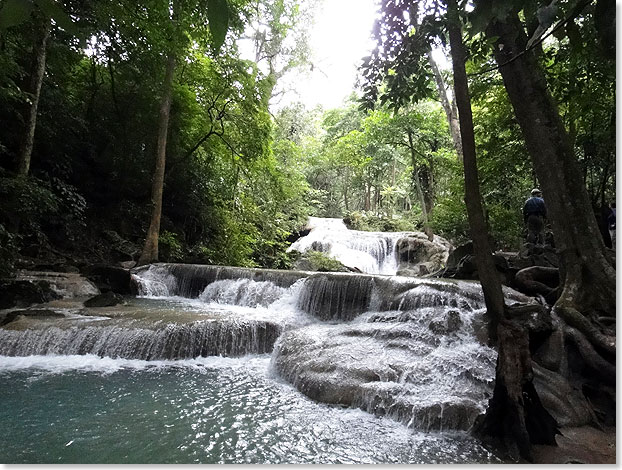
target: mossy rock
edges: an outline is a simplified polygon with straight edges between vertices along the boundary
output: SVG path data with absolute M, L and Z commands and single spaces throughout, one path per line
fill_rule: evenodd
M 344 264 L 325 253 L 317 251 L 306 251 L 295 264 L 294 269 L 303 271 L 326 272 L 349 272 L 350 270 Z

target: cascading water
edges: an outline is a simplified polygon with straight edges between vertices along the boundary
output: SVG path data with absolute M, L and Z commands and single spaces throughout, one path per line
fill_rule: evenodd
M 495 352 L 485 345 L 485 324 L 482 318 L 484 304 L 480 286 L 476 283 L 347 273 L 318 273 L 191 265 L 157 264 L 135 270 L 133 276 L 139 295 L 121 306 L 98 309 L 75 308 L 62 310 L 66 318 L 40 319 L 20 316 L 0 329 L 0 356 L 56 355 L 121 358 L 125 360 L 179 360 L 210 356 L 237 356 L 272 352 L 270 371 L 293 385 L 305 395 L 322 402 L 360 408 L 378 416 L 387 416 L 414 429 L 425 430 L 466 430 L 483 410 L 493 385 Z M 526 300 L 508 290 L 507 299 Z
M 398 240 L 409 234 L 405 232 L 369 232 L 349 230 L 344 224 L 342 219 L 310 217 L 307 227 L 311 231 L 307 235 L 294 242 L 287 250 L 303 252 L 312 250 L 325 252 L 350 268 L 358 268 L 362 273 L 379 274 L 388 274 L 392 275 L 396 273 L 398 265 L 395 249 Z

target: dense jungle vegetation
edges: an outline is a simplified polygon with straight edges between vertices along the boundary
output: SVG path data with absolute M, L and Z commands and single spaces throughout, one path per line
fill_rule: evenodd
M 505 304 L 492 256 L 494 250 L 519 251 L 523 242 L 522 206 L 532 187 L 542 188 L 559 265 L 559 285 L 549 303 L 563 339 L 575 349 L 565 349 L 559 363 L 546 366 L 584 391 L 615 386 L 615 258 L 605 220 L 615 196 L 615 2 L 611 0 L 510 0 L 439 1 L 379 0 L 373 35 L 378 45 L 362 62 L 358 86 L 338 109 L 307 108 L 299 102 L 277 107 L 284 77 L 313 68 L 308 32 L 313 14 L 321 14 L 322 2 L 295 0 L 156 0 L 111 2 L 95 0 L 1 0 L 0 11 L 0 275 L 10 276 L 17 267 L 70 264 L 168 261 L 288 268 L 292 261 L 285 251 L 310 216 L 343 217 L 351 228 L 367 230 L 420 230 L 441 235 L 457 245 L 471 238 L 490 322 L 490 336 L 499 350 L 495 393 L 480 432 L 512 441 L 523 458 L 531 460 L 530 444 L 551 442 L 556 430 L 535 394 L 530 350 L 536 348 L 519 314 Z M 442 50 L 451 63 L 450 71 L 436 64 L 432 50 Z M 569 373 L 568 364 L 580 356 L 585 368 Z
M 422 229 L 425 223 L 436 233 L 457 243 L 469 239 L 462 171 L 438 92 L 447 93 L 453 77 L 446 71 L 440 71 L 441 89 L 427 66 L 417 75 L 417 90 L 398 110 L 386 101 L 366 111 L 360 105 L 360 94 L 355 93 L 338 109 L 306 109 L 298 102 L 274 111 L 269 102 L 280 92 L 279 79 L 287 73 L 300 73 L 310 66 L 307 37 L 311 14 L 322 6 L 293 0 L 265 1 L 175 2 L 176 20 L 169 19 L 169 2 L 23 1 L 5 0 L 3 4 L 0 55 L 0 112 L 3 125 L 0 131 L 0 227 L 2 271 L 8 274 L 16 257 L 74 257 L 112 261 L 138 260 L 152 213 L 151 188 L 168 56 L 176 56 L 172 79 L 158 259 L 249 266 L 288 267 L 287 238 L 302 227 L 307 215 L 345 217 L 353 228 L 387 230 Z M 595 214 L 614 198 L 615 182 L 615 63 L 602 39 L 597 2 L 544 43 L 539 58 L 570 134 Z M 538 181 L 528 157 L 523 138 L 498 72 L 477 73 L 491 66 L 486 37 L 473 33 L 469 38 L 471 86 L 481 188 L 487 221 L 496 248 L 518 249 L 522 236 L 521 204 Z M 216 50 L 209 7 L 227 9 L 224 44 Z M 242 59 L 239 43 L 251 43 L 256 60 Z M 30 153 L 28 169 L 21 162 Z

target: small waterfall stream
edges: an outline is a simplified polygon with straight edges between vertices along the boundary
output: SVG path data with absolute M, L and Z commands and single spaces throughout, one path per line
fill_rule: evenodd
M 358 268 L 362 273 L 394 275 L 398 267 L 398 262 L 396 254 L 396 245 L 398 240 L 410 234 L 407 232 L 369 232 L 350 230 L 345 226 L 342 219 L 310 217 L 307 227 L 311 232 L 293 243 L 288 250 L 303 252 L 312 250 L 324 252 L 351 268 Z

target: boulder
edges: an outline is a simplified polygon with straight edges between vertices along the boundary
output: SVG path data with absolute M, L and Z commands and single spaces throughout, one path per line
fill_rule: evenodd
M 429 326 L 430 330 L 434 333 L 440 335 L 446 335 L 458 331 L 461 327 L 463 323 L 458 310 L 450 310 L 446 312 L 445 318 L 441 320 L 432 321 Z
M 87 279 L 79 274 L 70 272 L 34 271 L 21 270 L 17 272 L 17 279 L 32 282 L 44 282 L 48 283 L 50 287 L 58 296 L 57 298 L 63 298 L 86 297 L 100 293 L 96 286 Z
M 430 241 L 423 233 L 414 233 L 398 240 L 396 246 L 396 253 L 399 265 L 398 275 L 407 275 L 421 276 L 433 273 L 438 271 L 444 267 L 448 259 L 450 248 L 450 243 L 439 237 L 434 237 L 434 241 Z
M 114 306 L 119 304 L 123 302 L 123 297 L 116 293 L 109 291 L 98 295 L 89 299 L 84 302 L 84 306 L 89 308 L 94 307 L 96 308 Z
M 17 279 L 13 280 L 0 280 L 0 309 L 5 309 L 15 307 L 27 307 L 34 304 L 42 303 L 61 298 L 59 294 L 53 290 L 49 282 L 44 280 L 32 280 Z
M 111 291 L 123 295 L 127 295 L 131 293 L 131 276 L 129 270 L 117 266 L 101 265 L 85 266 L 82 271 L 82 274 L 95 284 L 101 292 L 106 292 Z

